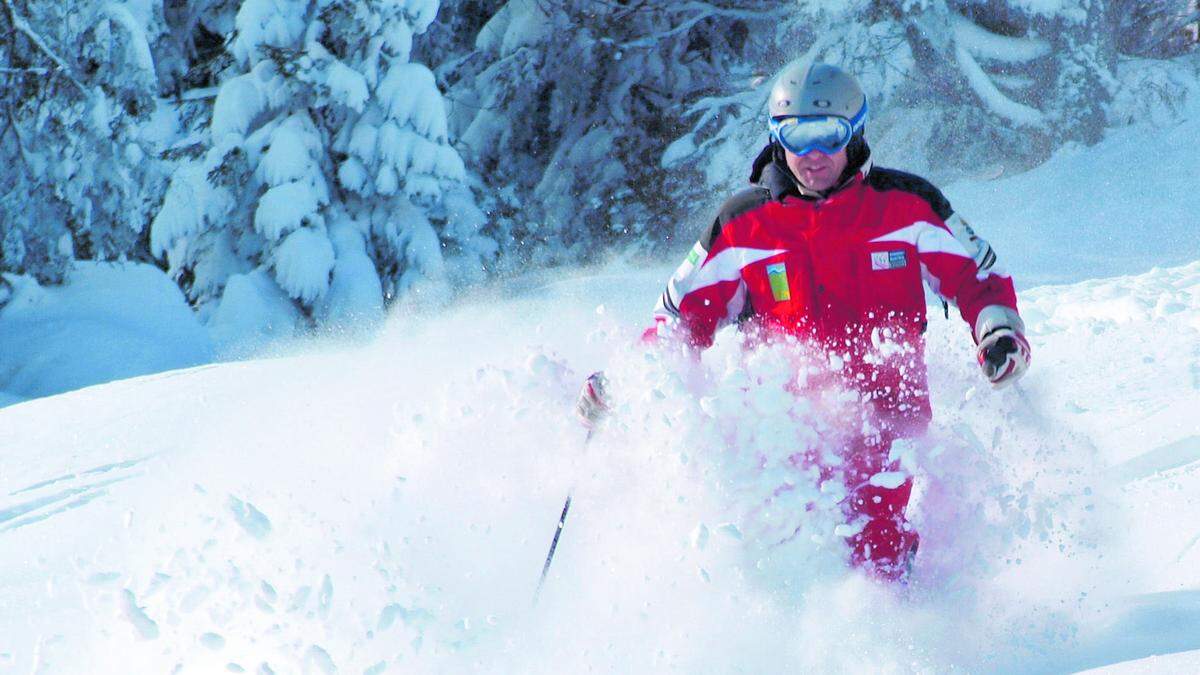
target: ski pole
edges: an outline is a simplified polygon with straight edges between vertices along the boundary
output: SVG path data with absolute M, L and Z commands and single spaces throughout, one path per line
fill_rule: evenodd
M 540 593 L 545 581 L 550 567 L 568 514 L 572 499 L 570 492 L 565 501 L 550 548 L 544 563 L 534 599 L 535 605 L 540 595 Z
M 538 585 L 535 592 L 534 603 L 536 605 L 553 559 L 571 505 L 573 489 L 568 493 L 547 555 L 542 570 Z M 592 440 L 593 430 L 589 429 L 585 440 L 585 444 Z

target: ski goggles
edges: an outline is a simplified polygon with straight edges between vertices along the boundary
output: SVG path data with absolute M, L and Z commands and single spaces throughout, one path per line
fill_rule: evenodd
M 771 136 L 790 152 L 797 155 L 804 155 L 816 150 L 828 155 L 833 155 L 845 148 L 856 133 L 863 129 L 867 113 L 866 104 L 851 121 L 839 116 L 785 116 L 772 118 L 769 123 Z

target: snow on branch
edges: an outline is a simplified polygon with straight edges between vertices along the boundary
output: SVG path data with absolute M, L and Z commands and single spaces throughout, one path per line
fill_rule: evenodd
M 738 106 L 749 109 L 749 105 L 744 102 L 747 92 L 740 91 L 731 95 L 716 97 L 703 97 L 686 111 L 685 116 L 692 116 L 699 113 L 703 113 L 694 124 L 694 128 L 702 127 L 729 107 Z M 765 93 L 761 98 L 765 103 L 766 97 Z
M 1190 15 L 1184 17 L 1179 23 L 1187 33 L 1191 35 L 1194 42 L 1200 43 L 1200 0 L 1193 0 L 1190 9 L 1193 10 Z
M 134 17 L 127 6 L 109 3 L 102 10 L 111 20 L 121 26 L 127 33 L 131 41 L 135 58 L 135 62 L 142 72 L 154 78 L 155 74 L 155 65 L 148 38 L 145 30 Z
M 955 47 L 955 57 L 971 88 L 991 112 L 1022 126 L 1040 126 L 1044 121 L 1044 115 L 1039 110 L 1012 100 L 1000 91 L 963 44 L 957 43 Z
M 0 74 L 9 75 L 46 75 L 52 72 L 50 69 L 38 67 L 22 68 L 0 67 Z
M 731 8 L 727 9 L 717 7 L 705 2 L 690 2 L 674 9 L 678 12 L 697 11 L 692 16 L 668 30 L 650 35 L 619 45 L 623 49 L 653 47 L 663 39 L 689 31 L 698 23 L 708 18 L 717 17 L 752 20 L 760 20 L 766 18 L 787 16 L 793 9 L 785 7 L 767 11 Z
M 180 101 L 186 102 L 216 98 L 220 90 L 220 86 L 210 86 L 212 87 L 195 88 L 181 93 L 176 97 Z
M 964 45 L 968 51 L 976 57 L 1008 63 L 1024 63 L 1044 57 L 1050 53 L 1052 45 L 1046 40 L 1037 37 L 1021 38 L 1004 36 L 993 33 L 981 27 L 964 17 L 952 13 L 951 22 L 956 43 Z
M 675 11 L 681 12 L 692 11 L 698 11 L 705 16 L 719 16 L 727 18 L 752 20 L 789 15 L 795 10 L 789 7 L 782 7 L 770 10 L 750 9 L 753 3 L 746 7 L 731 7 L 727 8 L 715 6 L 707 2 L 693 1 L 671 8 Z
M 327 292 L 331 275 L 336 262 L 336 254 L 324 227 L 302 227 L 292 232 L 276 247 L 272 264 L 275 270 L 275 276 L 280 285 L 290 296 L 308 304 L 314 303 Z
M 153 220 L 150 229 L 150 248 L 153 255 L 159 257 L 169 253 L 179 240 L 192 236 L 202 228 L 204 215 L 204 203 L 210 188 L 205 177 L 207 172 L 201 164 L 184 164 L 175 172 L 170 181 L 163 202 L 163 206 Z
M 51 49 L 45 41 L 13 7 L 11 0 L 3 0 L 14 27 L 25 35 L 58 66 L 58 70 L 74 84 L 86 98 L 90 98 L 90 93 L 79 80 L 75 78 L 67 64 Z

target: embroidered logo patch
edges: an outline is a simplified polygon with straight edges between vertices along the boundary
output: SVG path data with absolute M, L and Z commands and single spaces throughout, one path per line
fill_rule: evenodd
M 780 262 L 766 266 L 766 271 L 774 299 L 778 302 L 781 302 L 790 300 L 790 290 L 785 263 Z
M 907 258 L 905 250 L 899 250 L 895 251 L 880 251 L 871 253 L 871 258 L 872 270 L 888 270 L 902 268 L 907 266 Z

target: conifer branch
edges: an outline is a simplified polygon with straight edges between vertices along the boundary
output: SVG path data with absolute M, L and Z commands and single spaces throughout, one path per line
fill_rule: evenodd
M 46 55 L 57 65 L 59 71 L 73 83 L 86 98 L 90 98 L 90 93 L 87 89 L 72 73 L 66 62 L 53 51 L 46 42 L 15 9 L 11 0 L 2 0 L 14 28 L 24 34 Z

